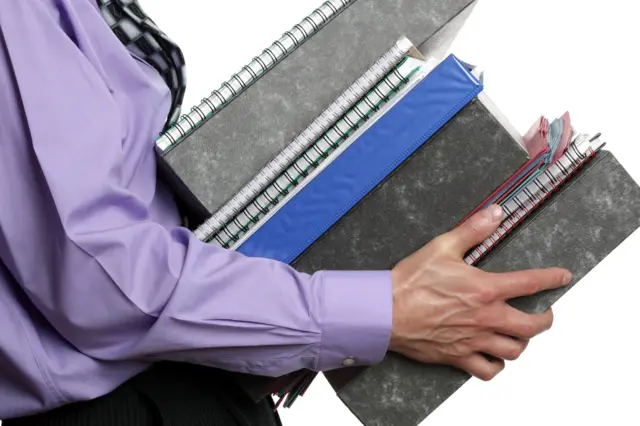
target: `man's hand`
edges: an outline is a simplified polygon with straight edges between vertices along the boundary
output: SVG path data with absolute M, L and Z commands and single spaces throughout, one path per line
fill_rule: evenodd
M 530 339 L 550 328 L 554 319 L 551 311 L 538 315 L 525 314 L 509 306 L 506 301 L 516 297 L 529 295 L 570 284 L 572 274 L 562 269 L 531 270 L 498 274 L 486 272 L 466 264 L 463 258 L 467 252 L 490 236 L 500 225 L 503 210 L 496 205 L 470 218 L 454 230 L 435 239 L 419 251 L 399 263 L 392 271 L 393 289 L 393 325 L 390 350 L 423 362 L 455 366 L 483 380 L 492 380 L 504 367 L 504 360 L 514 360 L 520 356 Z M 482 354 L 491 355 L 491 361 Z

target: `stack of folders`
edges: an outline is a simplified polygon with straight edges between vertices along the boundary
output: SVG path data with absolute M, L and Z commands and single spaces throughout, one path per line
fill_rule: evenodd
M 604 147 L 602 135 L 585 135 L 572 126 L 569 113 L 554 119 L 538 118 L 525 136 L 519 135 L 485 93 L 481 72 L 452 55 L 440 61 L 422 53 L 406 36 L 396 40 L 360 77 L 348 84 L 328 107 L 318 108 L 310 123 L 271 157 L 256 160 L 248 143 L 235 166 L 216 169 L 226 158 L 213 156 L 205 166 L 184 159 L 224 149 L 203 123 L 251 91 L 250 82 L 285 56 L 297 42 L 319 28 L 320 21 L 351 3 L 334 1 L 324 4 L 325 12 L 312 14 L 279 42 L 280 57 L 268 49 L 159 139 L 158 144 L 170 182 L 196 217 L 192 230 L 201 240 L 248 256 L 269 258 L 290 264 L 300 271 L 387 269 L 440 234 L 454 228 L 475 212 L 495 203 L 502 205 L 505 218 L 496 233 L 466 254 L 465 262 L 484 269 L 498 271 L 559 265 L 571 269 L 578 281 L 640 226 L 640 188 Z M 443 366 L 420 365 L 391 353 L 381 364 L 370 368 L 347 368 L 325 373 L 342 400 L 364 424 L 417 425 L 469 379 L 465 373 Z M 317 373 L 302 370 L 281 378 L 239 377 L 255 400 L 274 393 L 286 408 L 305 393 Z M 513 305 L 529 313 L 547 310 L 567 288 L 513 301 Z M 254 167 L 257 162 L 263 165 L 240 185 L 227 171 Z M 256 141 L 256 152 L 274 152 L 268 140 Z M 237 190 L 225 193 L 217 187 L 231 181 Z M 194 168 L 208 168 L 193 185 Z M 235 128 L 219 119 L 217 124 L 231 134 Z M 268 117 L 276 122 L 287 117 Z

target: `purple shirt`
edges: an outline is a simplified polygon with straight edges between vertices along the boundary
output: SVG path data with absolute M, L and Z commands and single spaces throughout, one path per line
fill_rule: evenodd
M 132 57 L 107 26 L 92 0 L 0 0 L 0 347 L 0 419 L 49 410 L 63 404 L 102 396 L 158 359 L 191 362 L 229 370 L 275 376 L 303 368 L 324 371 L 342 366 L 345 359 L 355 359 L 355 366 L 379 363 L 388 347 L 392 318 L 390 272 L 319 272 L 309 276 L 272 260 L 250 258 L 203 243 L 182 227 L 172 198 L 157 181 L 153 141 L 165 123 L 170 105 L 170 92 L 161 77 L 150 66 Z

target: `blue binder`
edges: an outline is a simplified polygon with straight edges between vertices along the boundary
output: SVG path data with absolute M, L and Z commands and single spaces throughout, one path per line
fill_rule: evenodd
M 442 62 L 407 94 L 288 202 L 236 250 L 248 256 L 274 259 L 290 264 L 307 249 L 361 200 L 409 157 L 483 90 L 483 85 L 471 72 L 468 66 L 452 55 Z

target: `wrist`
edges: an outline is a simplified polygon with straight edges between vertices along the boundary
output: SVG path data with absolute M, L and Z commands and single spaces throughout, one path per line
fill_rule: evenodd
M 390 274 L 391 279 L 392 297 L 392 322 L 388 350 L 392 352 L 401 352 L 402 342 L 403 340 L 401 334 L 401 324 L 403 316 L 402 298 L 401 296 L 403 285 L 402 286 L 403 280 L 401 268 L 395 267 Z

